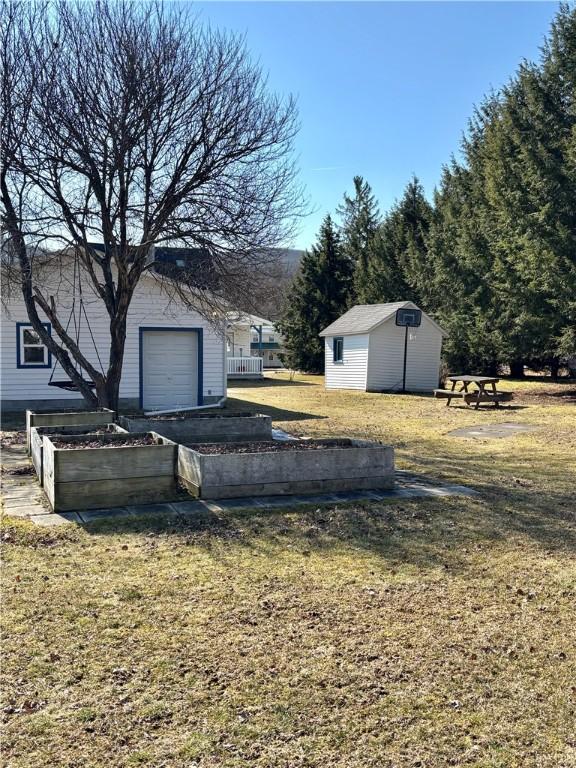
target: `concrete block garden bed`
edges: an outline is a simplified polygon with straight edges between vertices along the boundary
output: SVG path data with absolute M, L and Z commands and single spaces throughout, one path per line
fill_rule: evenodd
M 270 417 L 262 414 L 254 414 L 247 412 L 220 412 L 206 412 L 173 414 L 161 416 L 135 417 L 120 417 L 119 423 L 131 432 L 154 431 L 178 443 L 236 442 L 272 440 L 272 423 Z
M 30 430 L 30 451 L 32 462 L 41 485 L 43 484 L 43 442 L 44 436 L 61 435 L 88 435 L 95 436 L 99 434 L 110 434 L 119 433 L 128 434 L 125 429 L 116 424 L 103 424 L 99 425 L 95 425 L 43 427 L 32 427 Z
M 44 489 L 54 511 L 82 510 L 130 504 L 171 501 L 179 497 L 175 471 L 178 445 L 154 432 L 148 433 L 84 435 L 43 435 L 43 481 Z
M 94 411 L 71 411 L 43 413 L 27 410 L 26 415 L 27 448 L 29 454 L 30 452 L 30 431 L 32 427 L 95 425 L 103 425 L 111 423 L 115 420 L 115 413 L 111 410 L 103 408 Z
M 362 440 L 343 439 L 339 440 L 306 440 L 290 442 L 256 442 L 240 444 L 211 444 L 179 445 L 177 471 L 179 480 L 193 494 L 202 498 L 230 498 L 248 496 L 318 493 L 363 489 L 388 489 L 394 486 L 394 453 L 392 447 Z

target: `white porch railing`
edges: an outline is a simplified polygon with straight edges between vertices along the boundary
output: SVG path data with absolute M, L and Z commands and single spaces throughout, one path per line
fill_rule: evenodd
M 229 376 L 247 376 L 262 375 L 263 361 L 261 357 L 227 357 L 227 372 Z

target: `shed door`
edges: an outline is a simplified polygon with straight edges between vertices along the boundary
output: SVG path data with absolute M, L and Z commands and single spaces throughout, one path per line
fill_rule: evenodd
M 144 330 L 143 334 L 142 347 L 142 369 L 143 409 L 148 410 L 157 410 L 192 407 L 198 404 L 198 335 L 196 331 L 181 331 L 169 330 L 155 331 Z

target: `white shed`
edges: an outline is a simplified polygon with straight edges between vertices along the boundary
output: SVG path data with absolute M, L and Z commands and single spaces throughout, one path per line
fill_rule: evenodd
M 442 340 L 447 334 L 436 322 L 410 301 L 392 303 L 354 306 L 320 333 L 325 342 L 325 387 L 331 389 L 357 389 L 365 391 L 401 391 L 405 385 L 405 391 L 430 391 L 438 387 Z

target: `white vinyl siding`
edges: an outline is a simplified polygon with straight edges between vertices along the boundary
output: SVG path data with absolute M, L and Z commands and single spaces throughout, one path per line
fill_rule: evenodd
M 334 337 L 325 337 L 325 382 L 326 388 L 337 388 L 365 390 L 367 381 L 368 346 L 369 338 L 367 334 L 363 335 L 343 336 L 343 362 L 333 362 L 333 343 Z
M 228 353 L 229 357 L 251 357 L 251 334 L 249 326 L 244 327 L 236 327 L 228 329 L 227 333 L 228 345 L 229 346 Z
M 402 389 L 405 328 L 396 326 L 394 316 L 370 332 L 370 352 L 368 368 L 368 390 L 397 390 Z M 421 326 L 408 329 L 406 376 L 406 390 L 411 391 L 430 391 L 438 386 L 439 371 L 442 337 L 441 333 L 423 314 Z
M 176 302 L 170 302 L 154 278 L 145 275 L 136 289 L 128 315 L 123 371 L 120 388 L 120 398 L 138 399 L 140 394 L 139 328 L 144 327 L 187 327 L 203 329 L 203 396 L 212 398 L 225 396 L 224 351 L 224 335 L 197 312 L 188 310 Z M 68 392 L 59 388 L 48 387 L 51 369 L 17 368 L 16 322 L 29 322 L 23 301 L 14 298 L 8 305 L 8 315 L 2 312 L 1 357 L 1 395 L 3 400 L 60 400 L 64 399 L 77 400 L 81 397 L 78 392 Z M 83 286 L 86 310 L 104 370 L 108 365 L 109 343 L 109 319 L 101 300 L 93 295 L 87 278 Z M 79 345 L 84 353 L 99 371 L 100 365 L 83 317 Z M 61 319 L 66 323 L 71 307 L 71 295 L 65 292 L 63 281 L 55 295 Z M 54 379 L 68 379 L 53 356 L 51 364 L 57 366 Z

